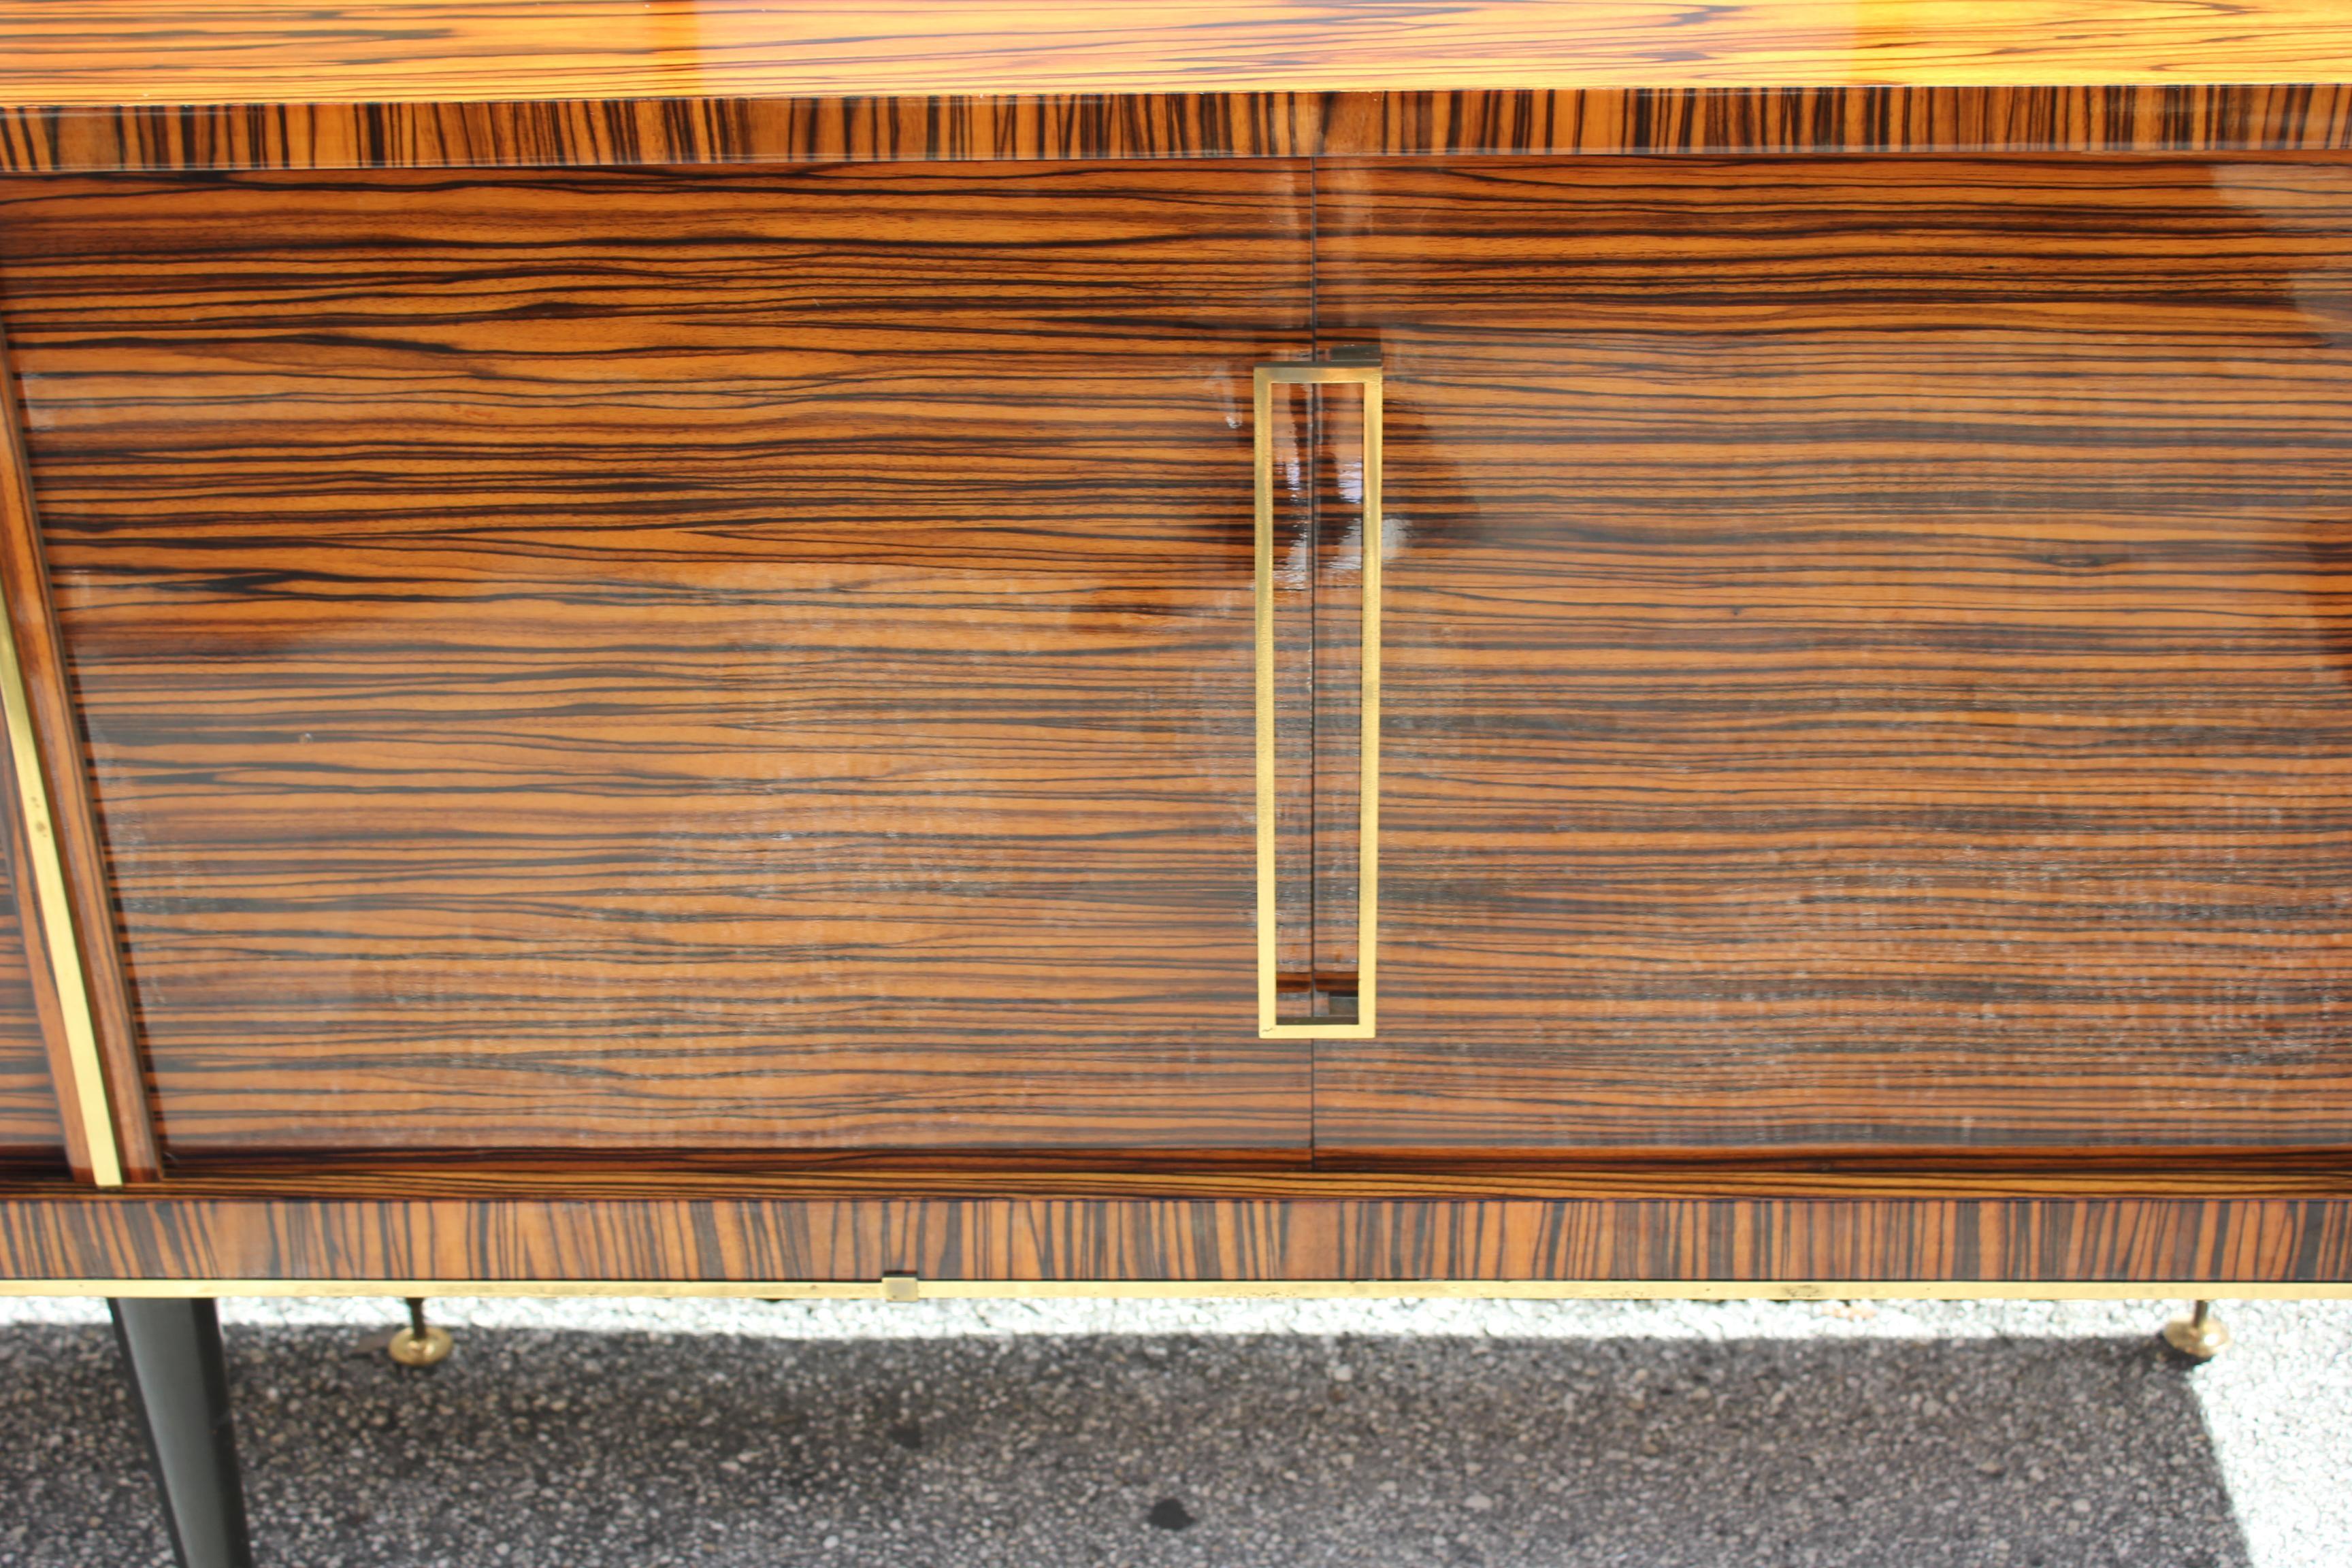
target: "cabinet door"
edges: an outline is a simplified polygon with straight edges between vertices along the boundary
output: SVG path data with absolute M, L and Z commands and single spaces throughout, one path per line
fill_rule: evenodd
M 1316 1128 L 1323 1152 L 2340 1148 L 2352 1133 L 2352 166 L 2304 162 L 1594 159 L 1331 164 L 1319 174 L 1319 331 L 1381 347 L 1389 369 L 1381 1031 L 1318 1047 Z
M 182 1157 L 284 1151 L 1152 1150 L 1304 1157 L 1307 1047 L 1255 1037 L 1253 953 L 1250 366 L 1307 345 L 1307 179 L 1298 164 L 964 165 L 59 179 L 0 186 L 0 284 L 23 385 L 34 471 L 164 1142 Z

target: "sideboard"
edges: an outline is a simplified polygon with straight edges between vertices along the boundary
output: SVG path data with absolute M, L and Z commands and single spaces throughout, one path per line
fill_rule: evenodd
M 1919 0 L 1008 8 L 565 0 L 530 6 L 58 0 L 0 18 L 0 1290 L 113 1297 L 169 1475 L 194 1499 L 223 1387 L 204 1298 L 237 1293 L 1408 1293 L 1864 1295 L 2352 1294 L 2352 19 L 2317 0 L 1967 5 Z M 177 1528 L 193 1562 L 236 1557 L 220 1511 Z
M 861 37 L 827 8 L 433 5 L 293 12 L 74 0 L 14 18 L 0 79 L 0 315 L 10 366 L 5 497 L 10 956 L 0 976 L 0 1263 L 13 1289 L 883 1289 L 1462 1285 L 1575 1289 L 2328 1287 L 2351 1279 L 2351 589 L 2352 26 L 2291 5 L 2224 38 L 2181 5 L 2116 31 L 2024 32 L 1995 6 L 1721 7 L 1672 35 L 1642 5 L 1486 5 L 1419 19 L 1310 6 L 995 20 L 941 5 Z
M 1931 0 L 984 9 L 620 4 L 171 6 L 155 0 L 59 0 L 0 19 L 0 574 L 8 898 L 0 903 L 0 1289 L 186 1300 L 232 1293 L 739 1292 L 770 1297 L 1079 1291 L 2235 1295 L 2352 1293 L 2352 22 L 2320 4 L 1967 5 Z
M 2352 1279 L 2352 90 L 2280 76 L 2352 77 L 2352 26 L 2288 6 L 2233 40 L 2196 34 L 2197 9 L 2091 41 L 1904 27 L 1943 6 L 1750 5 L 1695 24 L 1666 76 L 1643 8 L 1491 5 L 1409 23 L 1277 5 L 1278 38 L 1216 12 L 961 33 L 943 5 L 859 45 L 824 8 L 376 6 L 310 28 L 277 14 L 77 0 L 14 20 L 0 92 L 0 317 L 11 368 L 5 495 L 10 955 L 0 1001 L 0 1265 L 14 1289 L 814 1289 L 1484 1283 L 1525 1288 L 2328 1287 Z

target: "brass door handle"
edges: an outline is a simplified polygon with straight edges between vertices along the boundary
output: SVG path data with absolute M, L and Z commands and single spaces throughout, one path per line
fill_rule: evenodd
M 1256 917 L 1259 1035 L 1283 1038 L 1369 1038 L 1374 1035 L 1377 968 L 1382 422 L 1382 368 L 1377 363 L 1279 362 L 1256 366 L 1254 373 L 1255 742 L 1256 768 Z M 1285 1023 L 1278 1017 L 1275 495 L 1273 387 L 1286 384 L 1353 384 L 1362 390 L 1360 766 L 1355 1018 Z

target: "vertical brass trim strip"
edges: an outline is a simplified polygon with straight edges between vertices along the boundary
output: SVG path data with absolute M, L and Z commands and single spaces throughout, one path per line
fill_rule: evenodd
M 133 1017 L 111 920 L 112 896 L 89 792 L 68 668 L 58 626 L 24 433 L 21 391 L 0 329 L 0 613 L 7 616 L 0 645 L 0 698 L 16 765 L 20 816 L 12 826 L 17 899 L 48 1063 L 72 1167 L 81 1178 L 110 1186 L 158 1173 L 158 1155 L 145 1099 Z M 102 1115 L 112 1136 L 84 1138 L 82 1129 Z
M 1272 366 L 1260 365 L 1254 372 L 1253 404 L 1254 460 L 1254 604 L 1255 786 L 1255 916 L 1258 1026 L 1262 1037 L 1276 1033 L 1276 973 L 1277 959 L 1276 850 L 1275 703 L 1275 638 L 1274 634 Z
M 26 690 L 6 602 L 5 584 L 0 584 L 0 700 L 30 863 L 27 868 L 65 1031 L 71 1082 L 59 1086 L 71 1104 L 64 1110 L 77 1120 L 86 1142 L 92 1181 L 100 1187 L 123 1184 L 122 1169 L 98 1047 L 94 1021 Z
M 1381 721 L 1383 573 L 1385 546 L 1383 507 L 1383 377 L 1376 365 L 1362 383 L 1363 518 L 1360 574 L 1362 642 L 1361 647 L 1360 733 L 1359 1022 L 1362 1038 L 1373 1037 L 1377 1024 Z
M 1382 370 L 1374 365 L 1280 362 L 1255 367 L 1253 392 L 1255 482 L 1254 575 L 1256 791 L 1256 916 L 1259 1035 L 1277 1038 L 1370 1038 L 1376 1031 L 1377 974 L 1381 603 L 1382 554 Z M 1277 384 L 1355 384 L 1363 396 L 1363 480 L 1360 838 L 1358 915 L 1358 1016 L 1354 1022 L 1284 1024 L 1277 1021 L 1276 702 L 1275 699 L 1273 387 Z

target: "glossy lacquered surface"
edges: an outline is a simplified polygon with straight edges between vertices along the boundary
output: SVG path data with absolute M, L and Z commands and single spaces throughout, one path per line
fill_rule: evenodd
M 1305 171 L 1276 165 L 760 174 L 26 181 L 0 189 L 0 270 L 58 615 L 76 686 L 163 1139 L 173 1152 L 505 1148 L 1163 1148 L 1304 1158 L 1308 1135 L 1305 1045 L 1255 1038 L 1252 947 L 1249 366 L 1307 346 Z
M 2137 161 L 1616 161 L 1318 166 L 1320 331 L 1380 344 L 1389 370 L 1382 1029 L 1377 1042 L 1325 1042 L 1317 1055 L 1318 1157 L 1474 1151 L 2344 1145 L 2352 1124 L 2352 1058 L 2342 1011 L 2352 976 L 2352 602 L 2345 574 L 2352 535 L 2352 168 Z
M 256 1154 L 492 1153 L 555 1192 L 593 1186 L 551 1157 L 961 1151 L 1035 1173 L 1161 1156 L 1302 1176 L 1421 1160 L 1420 1203 L 1457 1172 L 1664 1156 L 2138 1159 L 2032 1219 L 1947 1193 L 1873 1196 L 1874 1268 L 1969 1270 L 2063 1214 L 2175 1196 L 2144 1171 L 2352 1142 L 2352 1060 L 2338 1021 L 2352 938 L 2345 301 L 2352 299 L 2352 170 L 2318 160 L 1688 158 L 1068 165 L 22 179 L 0 187 L 0 268 L 52 589 L 163 1142 L 216 1171 Z M 1376 348 L 1387 381 L 1381 1032 L 1373 1041 L 1257 1039 L 1253 968 L 1249 366 L 1323 348 Z M 1344 397 L 1285 415 L 1285 844 L 1311 883 L 1285 893 L 1285 961 L 1338 989 L 1351 969 L 1348 770 L 1361 439 Z M 1585 1223 L 1714 1258 L 1724 1226 L 1811 1223 L 1746 1188 L 1747 1221 L 1598 1197 Z M 2340 1193 L 2285 1224 L 2302 1275 L 2340 1236 Z M 2160 1222 L 2218 1246 L 2251 1211 L 2228 1193 Z M 2182 1269 L 2065 1249 L 2011 1279 Z M 1929 1258 L 1898 1237 L 1918 1225 L 1980 1229 Z M 1347 1224 L 1437 1225 L 1410 1205 L 1364 1208 Z
M 0 648 L 0 708 L 5 709 L 7 744 L 0 750 L 0 805 L 29 998 L 40 1029 L 68 1166 L 77 1178 L 107 1186 L 159 1171 L 142 1059 L 115 933 L 112 894 L 90 799 L 78 704 L 58 631 L 47 559 L 22 433 L 15 371 L 0 327 L 0 599 L 5 599 L 6 646 Z
M 440 102 L 54 106 L 0 104 L 0 173 L 468 167 L 633 166 L 835 162 L 1194 159 L 1391 155 L 2178 153 L 2330 153 L 2352 146 L 2352 87 L 2326 84 L 1990 87 L 1722 87 L 1500 89 L 1327 93 L 1293 91 L 908 95 L 843 98 L 607 98 Z
M 776 6 L 751 0 L 539 0 L 492 5 L 446 0 L 325 6 L 278 0 L 192 7 L 156 0 L 51 0 L 0 17 L 0 172 L 308 168 L 664 165 L 710 163 L 1654 153 L 2330 151 L 2352 142 L 2352 16 L 2331 0 L 2260 0 L 2220 9 L 2200 1 L 1768 0 L 1696 7 L 1662 0 L 1506 0 L 1422 8 L 1284 0 L 1265 4 L 1027 5 L 949 0 L 885 11 L 843 3 Z
M 2030 85 L 2339 81 L 2352 76 L 2352 17 L 2331 0 L 2251 0 L 2221 8 L 2198 0 L 1764 0 L 1699 7 L 1667 0 L 1481 0 L 1439 7 L 1369 5 L 1333 0 L 1099 5 L 1091 0 L 934 0 L 890 10 L 839 0 L 780 6 L 755 0 L 401 0 L 366 5 L 276 0 L 193 5 L 174 0 L 47 0 L 0 21 L 0 100 L 21 103 L 278 102 L 568 98 L 1281 90 L 1298 91 L 1724 85 Z
M 17 920 L 13 879 L 0 889 L 0 1160 L 58 1159 L 62 1152 L 62 1131 L 40 1022 L 36 1007 L 23 933 Z M 0 873 L 14 869 L 0 862 Z
M 1464 1199 L 1226 1199 L 1191 1197 L 775 1198 L 752 1195 L 650 1198 L 615 1194 L 425 1199 L 214 1194 L 193 1190 L 90 1197 L 54 1190 L 0 1198 L 0 1277 L 17 1279 L 290 1279 L 604 1281 L 874 1281 L 893 1271 L 929 1280 L 1326 1280 L 1403 1282 L 1456 1280 L 2339 1281 L 2352 1277 L 2352 1205 L 2336 1201 L 2181 1196 L 1984 1202 L 1922 1195 L 1901 1198 Z

